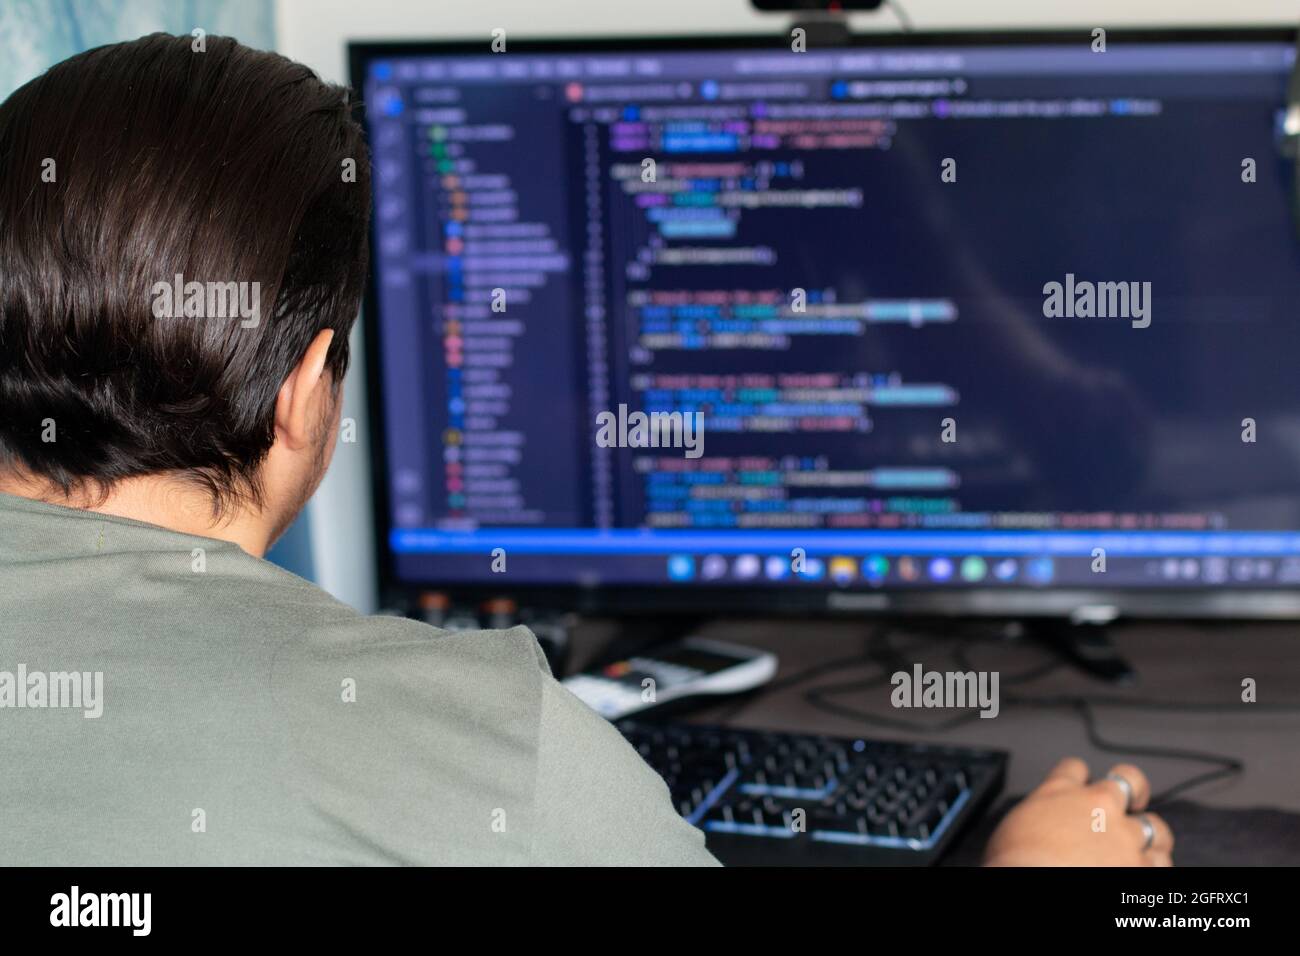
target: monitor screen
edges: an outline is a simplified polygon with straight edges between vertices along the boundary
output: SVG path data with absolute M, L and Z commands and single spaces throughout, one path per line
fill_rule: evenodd
M 1300 274 L 1293 161 L 1284 148 L 1281 118 L 1295 47 L 1281 34 L 1125 39 L 923 39 L 801 52 L 739 40 L 542 46 L 357 45 L 352 54 L 374 161 L 373 272 L 368 314 L 384 559 L 391 584 L 653 590 L 662 596 L 710 589 L 769 596 L 978 591 L 996 607 L 997 595 L 1061 590 L 1243 591 L 1300 587 Z

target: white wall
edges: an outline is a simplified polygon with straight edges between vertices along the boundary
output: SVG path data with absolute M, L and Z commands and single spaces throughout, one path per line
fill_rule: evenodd
M 790 16 L 755 13 L 747 0 L 361 0 L 278 0 L 276 24 L 280 52 L 315 68 L 326 80 L 347 82 L 345 44 L 348 39 L 432 39 L 482 38 L 486 45 L 494 28 L 505 28 L 509 37 L 621 34 L 748 33 L 777 32 Z M 1078 26 L 1082 28 L 1127 26 L 1293 24 L 1300 20 L 1300 0 L 898 0 L 917 29 L 986 29 Z M 353 336 L 353 370 L 348 379 L 344 415 L 356 418 L 360 441 L 339 447 L 332 469 L 309 508 L 317 579 L 327 590 L 364 611 L 374 610 L 371 564 L 373 557 L 369 504 L 369 440 L 364 409 L 363 354 L 358 334 Z M 896 30 L 899 22 L 889 10 L 853 16 L 855 30 Z

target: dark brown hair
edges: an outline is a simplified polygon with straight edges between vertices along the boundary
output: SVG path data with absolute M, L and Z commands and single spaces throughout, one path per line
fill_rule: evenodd
M 272 53 L 253 50 L 225 37 L 208 36 L 200 53 L 190 38 L 157 34 L 73 56 L 17 90 L 0 107 L 0 461 L 70 493 L 85 488 L 104 494 L 118 481 L 138 475 L 172 473 L 196 480 L 211 493 L 216 511 L 235 498 L 261 499 L 256 474 L 274 439 L 273 415 L 278 390 L 320 330 L 336 330 L 327 363 L 337 386 L 348 366 L 348 333 L 355 318 L 365 277 L 370 200 L 368 155 L 343 88 L 324 83 L 308 68 Z M 260 320 L 252 327 L 234 318 L 154 318 L 152 289 L 178 275 L 186 281 L 260 284 Z

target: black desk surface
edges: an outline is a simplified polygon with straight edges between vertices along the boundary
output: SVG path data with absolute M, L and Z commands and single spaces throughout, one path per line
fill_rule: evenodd
M 1234 864 L 1300 864 L 1300 810 L 1300 624 L 1135 623 L 1111 629 L 1116 646 L 1141 675 L 1137 684 L 1121 688 L 1099 682 L 1066 665 L 1018 683 L 1013 678 L 1043 671 L 1053 652 L 1032 642 L 1001 639 L 976 623 L 977 638 L 963 622 L 917 629 L 901 623 L 884 636 L 873 622 L 717 621 L 693 633 L 772 650 L 781 658 L 776 688 L 740 703 L 730 701 L 689 714 L 692 721 L 847 736 L 858 735 L 1004 749 L 1012 754 L 1004 795 L 1020 795 L 1031 789 L 1062 755 L 1080 755 L 1098 776 L 1121 760 L 1142 766 L 1156 794 L 1214 767 L 1208 763 L 1127 753 L 1129 747 L 1173 748 L 1235 758 L 1245 764 L 1241 772 L 1177 795 L 1162 808 L 1179 841 L 1174 860 L 1181 865 Z M 869 638 L 877 650 L 885 640 L 907 661 L 931 670 L 997 670 L 1000 675 L 1001 710 L 997 718 L 971 720 L 949 731 L 927 729 L 955 714 L 954 710 L 893 709 L 887 673 L 866 656 Z M 569 670 L 579 669 L 606 653 L 620 628 L 611 622 L 589 622 L 575 633 Z M 862 718 L 823 711 L 805 698 L 807 690 L 856 682 L 860 684 L 829 699 L 864 715 L 914 722 L 918 729 L 873 726 Z M 974 862 L 1002 806 L 973 829 L 951 855 L 952 862 Z M 1124 746 L 1126 753 L 1104 753 L 1089 742 L 1082 714 L 1065 699 L 1087 698 L 1101 739 Z M 779 683 L 825 663 L 845 659 L 845 663 L 795 683 Z M 1242 680 L 1255 680 L 1257 704 L 1242 702 Z

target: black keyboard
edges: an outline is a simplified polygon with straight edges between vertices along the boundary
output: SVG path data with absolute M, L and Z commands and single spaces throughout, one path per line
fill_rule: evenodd
M 929 865 L 935 863 L 959 833 L 1001 790 L 1007 761 L 1006 752 L 683 724 L 628 720 L 616 725 L 642 756 L 665 779 L 680 815 L 705 832 L 708 849 L 726 865 Z

